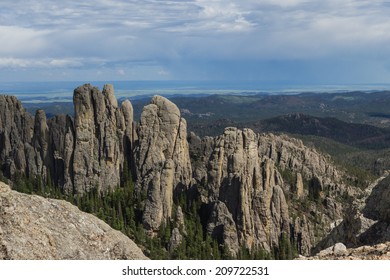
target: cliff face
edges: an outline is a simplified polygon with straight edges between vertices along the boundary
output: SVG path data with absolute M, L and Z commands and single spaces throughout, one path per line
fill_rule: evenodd
M 248 129 L 241 130 L 234 128 L 227 128 L 222 136 L 205 141 L 204 144 L 212 147 L 210 155 L 205 156 L 208 162 L 197 167 L 204 170 L 194 172 L 196 174 L 204 174 L 195 178 L 199 185 L 200 192 L 205 194 L 203 200 L 210 204 L 211 214 L 208 220 L 208 231 L 214 235 L 222 235 L 226 244 L 232 252 L 237 252 L 240 245 L 245 244 L 247 248 L 260 247 L 270 250 L 272 246 L 277 245 L 282 231 L 289 235 L 289 219 L 288 208 L 282 188 L 283 181 L 272 159 L 263 157 L 259 151 L 259 138 L 254 132 Z M 229 222 L 224 222 L 227 216 L 231 218 Z
M 208 205 L 210 214 L 208 218 L 207 227 L 208 231 L 217 238 L 222 240 L 234 255 L 242 245 L 248 248 L 263 248 L 270 252 L 272 247 L 278 246 L 282 233 L 295 239 L 301 252 L 308 254 L 311 248 L 321 236 L 316 236 L 311 229 L 314 225 L 306 214 L 299 213 L 291 201 L 295 200 L 298 205 L 301 201 L 308 200 L 311 193 L 317 193 L 319 200 L 324 194 L 324 190 L 334 190 L 329 192 L 328 199 L 332 201 L 332 196 L 342 191 L 344 187 L 335 185 L 340 181 L 340 176 L 326 158 L 315 151 L 307 148 L 300 141 L 282 136 L 266 135 L 259 135 L 248 129 L 241 130 L 234 128 L 226 128 L 224 134 L 218 137 L 212 138 L 207 137 L 202 140 L 193 135 L 189 138 L 191 150 L 191 159 L 198 159 L 193 161 L 195 182 L 203 202 Z M 341 206 L 336 203 L 333 208 L 322 212 L 323 227 L 328 228 L 333 220 L 341 218 Z M 284 178 L 286 172 L 297 179 L 292 182 L 286 182 L 289 178 Z M 310 204 L 314 211 L 319 211 L 317 205 Z M 302 176 L 307 183 L 304 189 Z M 290 217 L 299 216 L 294 220 Z
M 48 121 L 50 144 L 49 146 L 51 151 L 50 156 L 51 158 L 48 164 L 52 175 L 51 177 L 55 185 L 62 187 L 65 193 L 71 194 L 77 191 L 74 187 L 74 179 L 73 164 L 74 158 L 75 136 L 75 132 L 73 120 L 70 116 L 58 115 Z
M 22 106 L 20 102 L 13 96 L 6 96 L 0 95 L 0 160 L 2 169 L 6 175 L 10 176 L 19 170 L 28 170 L 33 167 L 29 165 L 29 161 L 32 163 L 35 157 L 35 152 L 32 147 L 32 139 L 34 131 L 34 119 Z
M 74 90 L 75 117 L 61 115 L 47 120 L 44 112 L 39 110 L 34 117 L 30 116 L 14 97 L 0 96 L 0 156 L 1 168 L 7 177 L 11 177 L 19 171 L 29 176 L 39 176 L 45 181 L 51 180 L 67 194 L 82 194 L 96 187 L 102 194 L 120 184 L 125 167 L 130 169 L 136 181 L 136 190 L 140 196 L 145 198 L 139 211 L 145 229 L 155 234 L 161 225 L 180 220 L 173 229 L 169 250 L 178 247 L 186 232 L 184 219 L 181 207 L 174 216 L 175 201 L 183 194 L 187 194 L 188 200 L 200 199 L 202 205 L 199 214 L 205 230 L 228 249 L 232 255 L 236 255 L 242 247 L 271 251 L 273 247 L 278 247 L 283 236 L 294 243 L 299 252 L 306 255 L 330 232 L 343 217 L 342 209 L 346 202 L 339 199 L 345 195 L 357 194 L 354 189 L 343 184 L 342 175 L 330 162 L 329 158 L 303 145 L 301 141 L 283 136 L 268 134 L 257 134 L 249 129 L 226 128 L 224 134 L 217 137 L 206 137 L 202 139 L 193 134 L 187 135 L 187 126 L 176 105 L 161 96 L 155 96 L 142 112 L 139 125 L 133 123 L 133 109 L 130 101 L 125 101 L 119 107 L 111 85 L 106 85 L 102 92 L 88 84 Z
M 374 246 L 379 243 L 388 243 L 390 239 L 390 217 L 389 213 L 390 199 L 390 193 L 389 189 L 390 183 L 390 176 L 387 170 L 382 176 L 365 189 L 364 193 L 360 198 L 355 200 L 352 205 L 351 210 L 347 212 L 342 223 L 327 237 L 327 241 L 336 242 L 343 242 L 349 247 L 354 247 L 366 245 Z
M 52 180 L 67 193 L 83 193 L 92 188 L 97 188 L 103 192 L 114 188 L 119 185 L 125 158 L 131 166 L 132 162 L 131 151 L 135 139 L 133 124 L 133 110 L 130 102 L 126 100 L 120 108 L 115 97 L 112 85 L 106 85 L 101 93 L 98 88 L 86 84 L 74 90 L 74 101 L 75 113 L 74 120 L 69 116 L 57 116 L 47 121 L 44 111 L 38 110 L 34 118 L 25 111 L 19 101 L 12 97 L 0 96 L 0 105 L 1 113 L 0 132 L 1 144 L 0 149 L 2 169 L 9 178 L 17 172 L 24 173 L 28 176 L 41 176 L 45 181 Z
M 74 93 L 75 117 L 74 121 L 75 133 L 75 141 L 73 161 L 73 182 L 77 189 L 82 192 L 96 187 L 100 190 L 105 190 L 108 188 L 114 188 L 120 184 L 120 177 L 124 161 L 124 138 L 126 129 L 131 131 L 131 128 L 127 128 L 123 113 L 117 102 L 111 85 L 106 85 L 101 93 L 96 87 L 85 85 L 76 89 Z
M 143 220 L 144 226 L 148 229 L 154 230 L 158 229 L 161 224 L 167 222 L 172 215 L 173 199 L 175 195 L 187 189 L 191 181 L 192 174 L 187 137 L 187 132 L 186 121 L 180 117 L 180 112 L 176 105 L 161 96 L 154 96 L 149 105 L 145 106 L 142 112 L 138 132 L 139 140 L 135 150 L 137 177 L 137 187 L 139 191 L 147 193 L 147 198 L 144 211 Z
M 123 259 L 147 259 L 139 248 L 127 237 L 120 232 L 113 229 L 92 215 L 81 212 L 78 208 L 67 202 L 19 193 L 11 190 L 10 187 L 0 181 L 0 259 L 20 259 L 24 260 L 37 259 Z

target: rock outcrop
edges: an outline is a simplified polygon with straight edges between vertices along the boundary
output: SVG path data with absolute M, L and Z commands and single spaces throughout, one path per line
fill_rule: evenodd
M 386 177 L 375 185 L 371 191 L 370 195 L 367 198 L 365 206 L 363 210 L 365 216 L 369 218 L 374 220 L 378 220 L 390 223 L 390 177 L 388 174 Z
M 22 194 L 11 190 L 10 187 L 0 181 L 0 259 L 28 260 L 43 259 L 106 259 L 147 259 L 134 242 L 120 232 L 113 229 L 97 218 L 89 214 L 81 212 L 78 208 L 64 201 L 43 198 L 38 196 Z
M 361 246 L 368 245 L 372 246 L 379 243 L 387 243 L 390 239 L 390 221 L 388 218 L 389 194 L 389 188 L 390 180 L 389 173 L 385 172 L 381 177 L 368 186 L 360 196 L 349 202 L 343 214 L 342 219 L 336 220 L 332 229 L 327 236 L 318 243 L 313 250 L 313 253 L 317 254 L 321 251 L 338 243 L 342 242 L 349 248 L 355 248 Z
M 214 235 L 219 235 L 219 237 L 231 251 L 237 253 L 239 246 L 244 245 L 248 248 L 263 248 L 270 251 L 272 246 L 277 246 L 281 233 L 285 232 L 289 236 L 289 213 L 284 193 L 281 187 L 283 181 L 272 159 L 263 156 L 259 149 L 259 136 L 249 129 L 240 130 L 235 128 L 227 128 L 222 136 L 213 139 L 207 138 L 202 142 L 200 150 L 211 152 L 200 159 L 206 161 L 202 164 L 194 164 L 200 169 L 208 168 L 204 170 L 195 170 L 194 172 L 199 191 L 203 196 L 203 201 L 213 205 L 211 214 L 208 220 L 208 230 Z
M 296 181 L 294 191 L 295 189 L 295 193 L 297 197 L 298 198 L 302 198 L 304 195 L 304 190 L 303 181 L 301 173 L 297 173 L 296 176 Z
M 34 118 L 25 110 L 20 102 L 15 97 L 0 95 L 0 159 L 1 169 L 6 176 L 11 176 L 20 170 L 28 170 L 33 167 L 29 166 L 28 159 L 29 157 L 32 165 L 35 157 L 35 153 L 32 147 L 32 139 L 34 131 Z
M 0 96 L 0 155 L 1 169 L 8 178 L 17 173 L 23 173 L 28 177 L 40 176 L 45 183 L 51 180 L 68 194 L 83 193 L 93 188 L 97 188 L 101 193 L 120 185 L 122 171 L 127 160 L 127 168 L 134 170 L 133 146 L 136 138 L 133 122 L 133 111 L 131 103 L 127 100 L 119 108 L 112 85 L 105 85 L 102 92 L 96 87 L 86 84 L 75 89 L 74 96 L 75 115 L 74 119 L 69 116 L 59 115 L 47 121 L 44 111 L 38 110 L 34 118 L 27 112 L 16 98 L 8 96 Z
M 387 243 L 382 243 L 371 246 L 362 246 L 355 248 L 346 248 L 344 244 L 338 243 L 331 247 L 325 249 L 313 256 L 309 257 L 300 256 L 298 259 L 301 260 L 390 260 L 390 242 L 385 242 Z
M 56 186 L 63 188 L 64 192 L 68 194 L 78 193 L 77 186 L 74 185 L 73 164 L 74 159 L 73 155 L 75 144 L 74 120 L 69 116 L 62 115 L 58 115 L 53 118 L 48 120 L 50 142 L 51 158 L 49 165 L 53 182 Z
M 95 87 L 89 85 L 85 85 L 75 89 L 74 94 L 75 117 L 74 121 L 75 133 L 75 146 L 73 160 L 73 182 L 79 192 L 87 191 L 92 188 L 97 188 L 102 191 L 114 188 L 120 184 L 120 177 L 124 161 L 124 138 L 126 130 L 133 130 L 130 128 L 127 129 L 122 110 L 118 106 L 114 93 L 112 85 L 105 85 L 102 93 Z M 133 118 L 127 115 L 128 121 Z
M 338 203 L 332 204 L 332 196 L 342 193 L 346 188 L 341 185 L 341 176 L 335 168 L 330 164 L 328 159 L 317 152 L 304 146 L 301 141 L 283 136 L 277 136 L 270 134 L 256 134 L 249 129 L 226 128 L 224 134 L 216 138 L 206 137 L 201 140 L 194 135 L 190 135 L 191 158 L 193 159 L 195 185 L 204 203 L 210 205 L 207 229 L 216 238 L 222 241 L 234 255 L 241 245 L 249 249 L 256 248 L 271 251 L 272 247 L 277 247 L 282 234 L 293 237 L 301 253 L 310 254 L 311 248 L 323 237 L 314 235 L 315 220 L 309 215 L 310 209 L 304 209 L 308 212 L 302 215 L 292 204 L 287 203 L 288 199 L 308 200 L 311 192 L 317 193 L 319 199 L 329 199 L 329 209 L 321 213 L 318 207 L 313 203 L 312 209 L 314 213 L 319 212 L 324 230 L 323 234 L 330 229 L 332 220 L 342 218 L 341 207 Z M 297 216 L 294 220 L 290 219 L 292 215 Z M 307 182 L 306 188 L 302 180 Z M 329 197 L 325 197 L 325 189 Z
M 160 96 L 154 96 L 149 105 L 145 106 L 142 112 L 138 132 L 138 144 L 135 151 L 137 174 L 137 189 L 141 192 L 148 193 L 143 216 L 143 222 L 146 229 L 153 230 L 158 229 L 161 224 L 166 222 L 172 215 L 172 209 L 174 197 L 183 191 L 187 189 L 191 181 L 192 174 L 187 137 L 187 132 L 186 121 L 180 117 L 180 112 L 176 105 L 165 98 Z

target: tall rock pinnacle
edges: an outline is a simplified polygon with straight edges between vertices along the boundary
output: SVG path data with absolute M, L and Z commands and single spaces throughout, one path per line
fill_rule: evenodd
M 188 147 L 186 121 L 180 117 L 180 112 L 176 105 L 165 98 L 160 96 L 154 96 L 149 105 L 145 106 L 142 112 L 138 133 L 139 143 L 136 149 L 137 175 L 139 179 L 137 183 L 138 187 L 141 192 L 147 192 L 147 198 L 143 220 L 146 228 L 156 230 L 167 218 L 171 217 L 174 194 L 188 187 L 191 181 L 191 177 L 192 173 Z
M 74 95 L 75 117 L 74 121 L 75 127 L 75 145 L 73 165 L 74 179 L 74 185 L 82 188 L 81 191 L 90 189 L 96 187 L 100 190 L 105 190 L 109 188 L 113 188 L 120 184 L 120 176 L 124 158 L 123 153 L 124 149 L 122 140 L 126 130 L 124 118 L 122 112 L 118 107 L 118 104 L 114 94 L 112 85 L 106 85 L 102 92 L 88 84 L 75 88 Z

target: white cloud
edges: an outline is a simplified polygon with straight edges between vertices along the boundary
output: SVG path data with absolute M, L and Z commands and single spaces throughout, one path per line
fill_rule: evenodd
M 11 68 L 18 67 L 23 68 L 28 66 L 32 64 L 28 61 L 21 59 L 17 59 L 9 57 L 10 58 L 0 58 L 0 68 Z
M 0 25 L 1 42 L 0 45 L 0 55 L 34 54 L 41 51 L 41 50 L 47 43 L 45 36 L 49 33 L 43 30 L 39 30 L 27 28 L 16 26 L 10 26 Z
M 58 68 L 65 67 L 79 67 L 83 66 L 83 63 L 77 60 L 71 59 L 52 59 L 49 63 L 48 65 L 55 67 L 60 67 Z
M 35 59 L 33 58 L 26 58 L 4 57 L 0 57 L 0 68 L 34 68 L 38 69 L 53 68 L 60 68 L 79 67 L 83 66 L 82 59 L 62 59 L 40 58 Z
M 160 70 L 156 73 L 160 76 L 169 76 L 170 74 L 168 71 L 164 70 Z

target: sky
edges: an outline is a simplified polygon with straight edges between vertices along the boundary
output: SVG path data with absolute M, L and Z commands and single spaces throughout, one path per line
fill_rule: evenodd
M 316 0 L 312 1 L 296 0 L 139 0 L 85 0 L 81 1 L 73 0 L 52 1 L 46 0 L 0 0 L 0 82 L 17 81 L 53 81 L 156 80 L 185 80 L 256 81 L 268 83 L 325 84 L 347 84 L 390 83 L 390 2 L 374 0 Z

